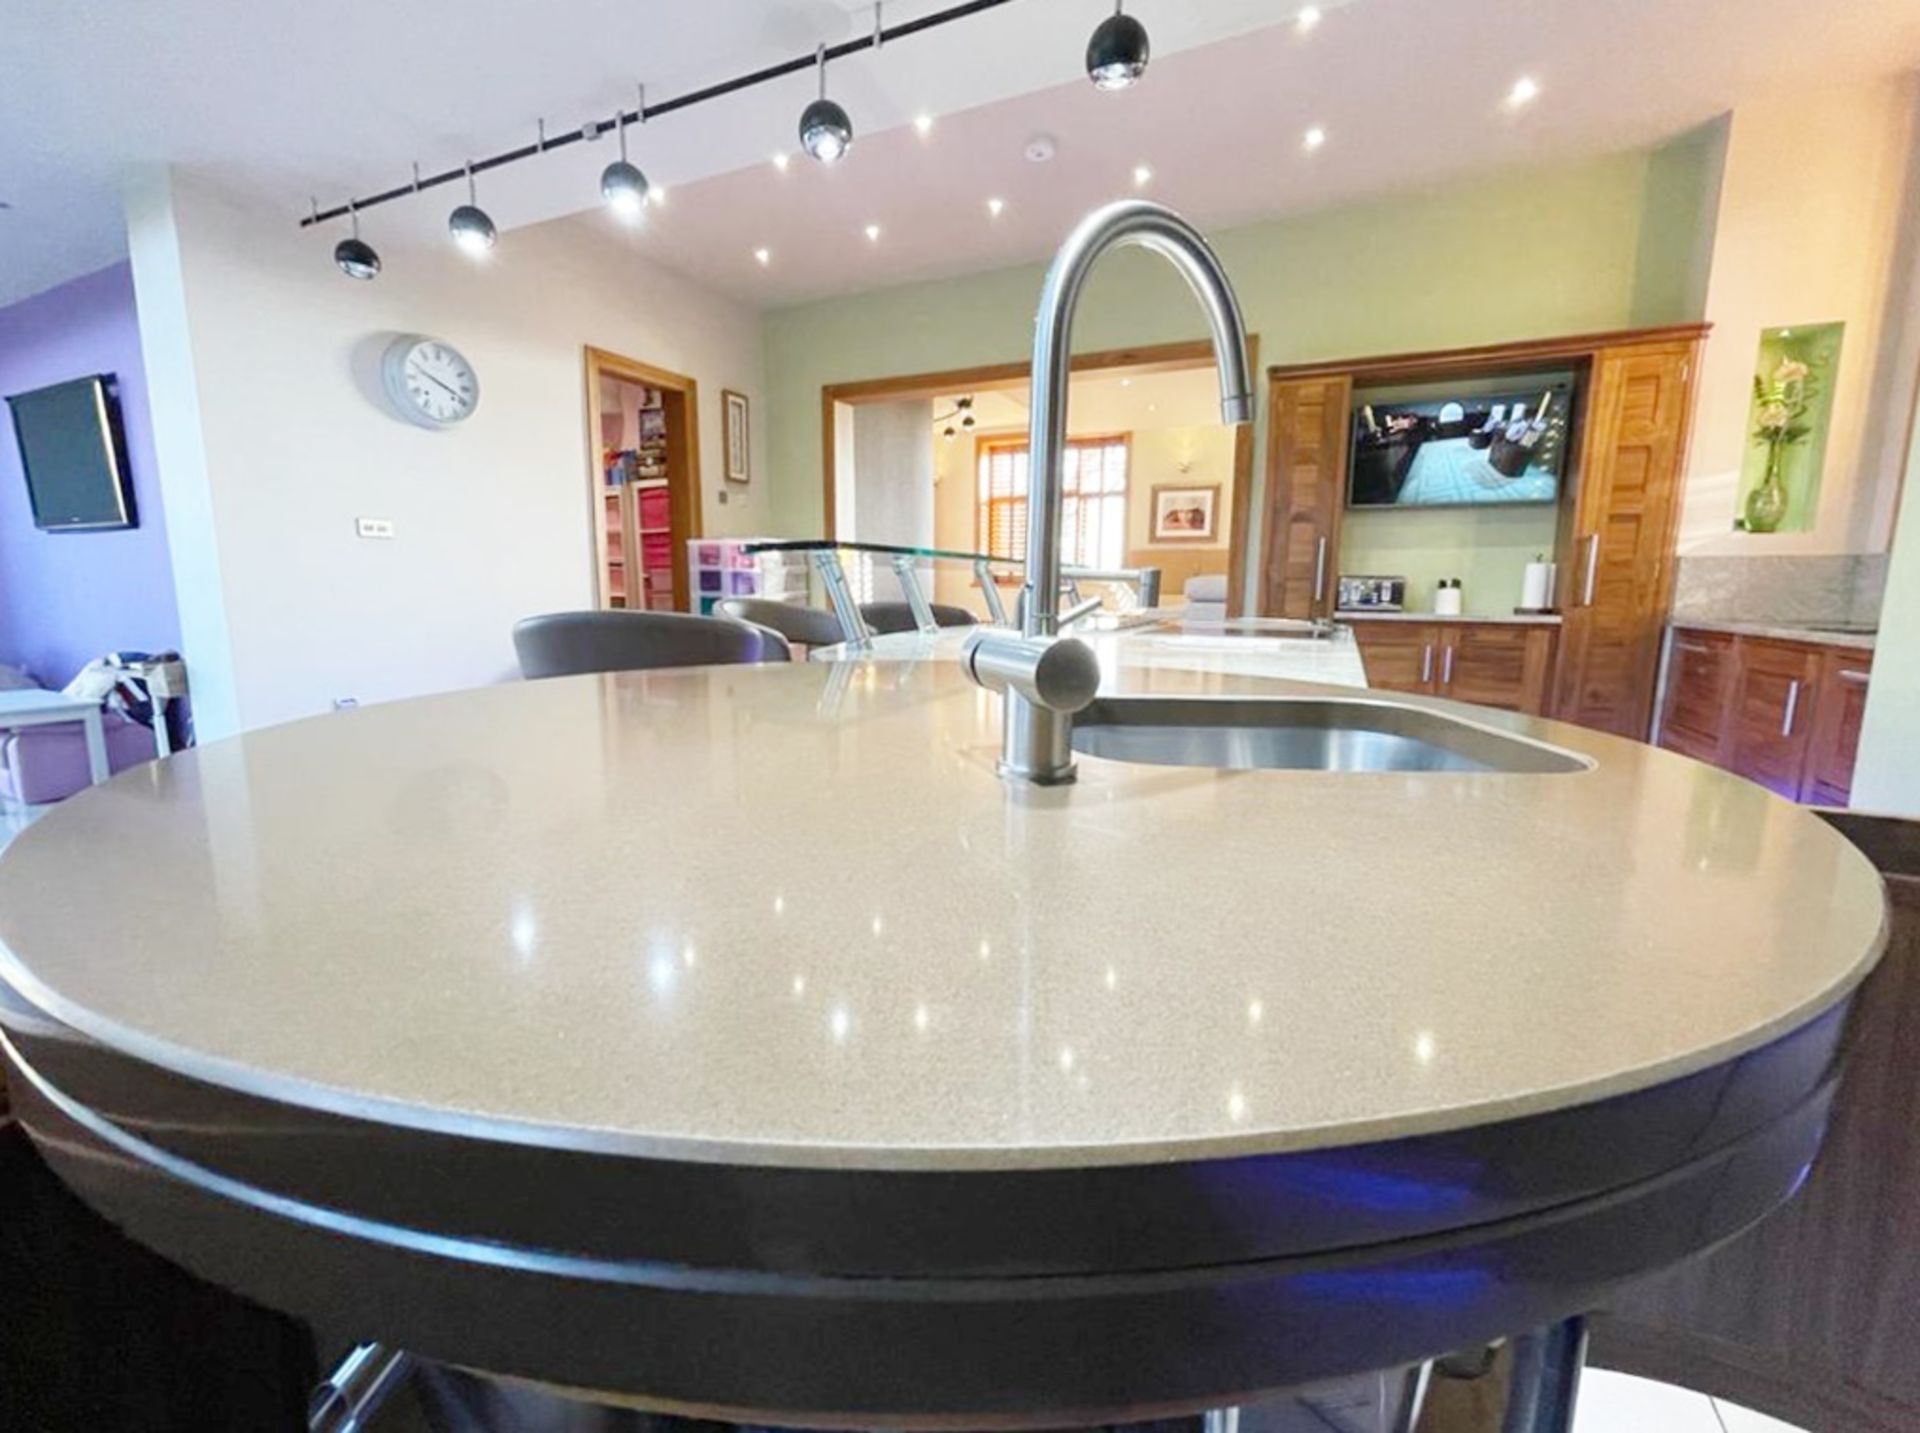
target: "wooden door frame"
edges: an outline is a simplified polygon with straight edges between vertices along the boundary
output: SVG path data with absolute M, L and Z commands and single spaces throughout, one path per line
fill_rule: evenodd
M 684 482 L 669 482 L 671 525 L 680 532 L 682 540 L 676 541 L 672 558 L 676 591 L 686 605 L 680 610 L 697 611 L 697 595 L 691 591 L 685 539 L 701 538 L 703 494 L 700 466 L 698 382 L 693 378 L 590 345 L 583 346 L 584 398 L 586 413 L 589 521 L 593 586 L 597 607 L 606 608 L 604 549 L 604 505 L 605 475 L 600 468 L 601 380 L 607 376 L 682 394 L 685 422 Z M 630 584 L 640 574 L 628 573 Z
M 823 385 L 820 410 L 822 451 L 823 537 L 835 537 L 836 503 L 836 472 L 835 409 L 837 405 L 938 397 L 958 391 L 996 390 L 1016 386 L 1030 381 L 1029 360 Z M 1210 338 L 1096 351 L 1072 356 L 1069 371 L 1078 374 L 1124 369 L 1150 373 L 1174 371 L 1213 364 L 1214 352 Z M 1233 462 L 1232 533 L 1229 546 L 1229 611 L 1236 610 L 1241 599 L 1254 463 L 1253 421 L 1236 426 Z M 1248 373 L 1258 375 L 1259 335 L 1251 332 L 1247 338 Z

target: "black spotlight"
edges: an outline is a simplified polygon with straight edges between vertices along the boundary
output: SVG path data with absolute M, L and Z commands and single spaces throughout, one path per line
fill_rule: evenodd
M 335 246 L 333 257 L 337 267 L 348 277 L 359 280 L 372 280 L 381 272 L 381 260 L 376 250 L 359 236 L 357 210 L 350 208 L 351 235 L 343 239 Z
M 837 163 L 851 146 L 853 137 L 851 121 L 845 110 L 826 96 L 826 47 L 822 45 L 817 48 L 817 64 L 819 76 L 819 96 L 803 110 L 799 125 L 799 138 L 802 148 L 820 163 L 829 164 Z
M 1115 13 L 1100 23 L 1089 41 L 1085 63 L 1089 77 L 1101 90 L 1121 89 L 1131 85 L 1146 71 L 1150 57 L 1149 36 L 1142 22 L 1122 12 L 1122 0 L 1116 0 Z

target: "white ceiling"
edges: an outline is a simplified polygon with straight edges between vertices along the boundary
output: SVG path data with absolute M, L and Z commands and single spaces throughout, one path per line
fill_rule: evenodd
M 1109 0 L 1015 0 L 1002 8 L 831 66 L 831 90 L 852 112 L 859 136 L 848 161 L 830 171 L 798 157 L 783 174 L 767 158 L 785 147 L 814 80 L 803 74 L 651 123 L 633 134 L 634 156 L 671 195 L 641 235 L 621 239 L 714 288 L 765 306 L 1043 257 L 1085 208 L 1132 189 L 1133 165 L 1153 166 L 1148 192 L 1210 225 L 1316 207 L 1522 161 L 1624 148 L 1667 138 L 1767 89 L 1851 80 L 1920 65 L 1920 0 L 1319 0 L 1325 20 L 1305 36 L 1289 23 L 1301 0 L 1131 0 L 1154 37 L 1155 61 L 1142 85 L 1098 94 L 1080 73 L 1086 36 Z M 167 161 L 288 213 L 403 181 L 416 157 L 429 172 L 531 139 L 538 116 L 557 132 L 630 101 L 638 78 L 656 101 L 871 29 L 872 6 L 847 0 L 574 0 L 562 7 L 501 0 L 339 0 L 305 7 L 222 0 L 113 5 L 106 0 L 18 0 L 0 32 L 0 249 L 0 303 L 102 265 L 124 252 L 117 189 L 131 167 Z M 481 200 L 505 230 L 592 208 L 575 222 L 610 226 L 595 202 L 597 174 L 613 147 L 602 140 L 482 178 Z M 433 241 L 455 196 L 447 189 L 368 213 L 366 235 L 384 247 Z M 1543 86 L 1534 105 L 1509 115 L 1501 97 L 1523 71 Z M 945 0 L 886 0 L 889 25 L 941 8 Z M 1037 131 L 1057 138 L 1057 159 L 1029 165 L 1020 151 Z M 1311 156 L 1299 144 L 1308 125 L 1324 125 L 1328 143 Z M 924 138 L 908 122 L 924 111 L 938 120 Z M 998 221 L 985 208 L 990 195 L 1007 201 Z M 314 236 L 320 263 L 333 235 Z
M 909 125 L 866 136 L 835 169 L 796 158 L 783 173 L 767 161 L 678 190 L 641 244 L 665 263 L 723 292 L 773 307 L 868 288 L 1043 259 L 1091 206 L 1133 192 L 1136 164 L 1153 170 L 1144 190 L 1208 228 L 1332 205 L 1511 165 L 1638 147 L 1677 136 L 1759 93 L 1873 76 L 1920 65 L 1920 0 L 1849 0 L 1836 6 L 1765 0 L 1353 0 L 1303 36 L 1284 23 L 1156 59 L 1139 86 L 1103 94 L 1081 79 L 941 118 L 924 137 Z M 1022 148 L 1036 132 L 1055 137 L 1058 157 L 1046 165 L 1026 162 Z M 1515 113 L 1503 101 L 1523 73 L 1539 83 L 1539 98 Z M 1326 143 L 1308 153 L 1302 137 L 1317 125 Z M 990 196 L 1006 203 L 997 220 L 987 210 Z M 765 246 L 772 262 L 759 266 L 752 251 Z
M 555 134 L 634 102 L 634 83 L 645 81 L 651 103 L 871 31 L 870 0 L 570 0 L 564 5 L 508 0 L 338 0 L 308 5 L 221 0 L 116 3 L 112 0 L 9 0 L 0 30 L 0 204 L 0 304 L 109 263 L 125 252 L 118 190 L 134 167 L 177 163 L 227 191 L 284 207 L 291 223 L 315 194 L 325 204 L 404 182 L 415 159 L 431 174 L 469 158 L 533 141 L 540 117 Z M 830 66 L 832 87 L 866 132 L 902 124 L 923 108 L 944 114 L 1067 81 L 1079 72 L 1088 31 L 1111 8 L 1107 0 L 1015 0 L 1001 8 Z M 753 163 L 787 142 L 815 82 L 800 74 L 656 121 L 635 133 L 635 154 L 656 182 L 672 186 Z M 482 179 L 482 201 L 504 229 L 570 214 L 597 197 L 597 175 L 613 145 L 579 145 Z M 1273 0 L 1134 0 L 1164 55 L 1270 22 Z M 455 198 L 446 190 L 366 215 L 367 237 L 413 238 L 438 229 Z M 946 7 L 948 0 L 885 0 L 889 27 Z

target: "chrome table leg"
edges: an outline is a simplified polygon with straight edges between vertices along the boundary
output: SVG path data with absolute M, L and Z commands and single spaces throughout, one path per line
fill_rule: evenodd
M 903 553 L 892 557 L 893 568 L 918 630 L 924 634 L 934 634 L 939 630 L 934 613 L 918 577 L 914 558 Z
M 412 1357 L 405 1352 L 376 1343 L 363 1343 L 352 1349 L 314 1393 L 310 1401 L 307 1425 L 310 1433 L 362 1433 L 388 1397 L 405 1381 L 412 1371 Z
M 1515 1338 L 1511 1342 L 1511 1364 L 1506 1412 L 1502 1422 L 1502 1433 L 1571 1433 L 1580 1374 L 1584 1361 L 1587 1339 L 1585 1319 L 1576 1317 Z
M 1008 615 L 997 584 L 993 577 L 989 563 L 984 559 L 975 559 L 973 569 L 989 614 L 994 625 L 1003 626 L 1009 625 Z
M 813 552 L 815 566 L 825 588 L 831 606 L 840 624 L 847 646 L 859 650 L 871 649 L 872 642 L 871 633 L 854 600 L 838 553 L 832 549 Z

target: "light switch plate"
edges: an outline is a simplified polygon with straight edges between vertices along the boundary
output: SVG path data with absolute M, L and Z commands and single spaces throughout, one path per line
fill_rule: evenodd
M 356 534 L 359 538 L 387 540 L 395 537 L 395 525 L 391 519 L 370 517 L 358 517 L 356 521 Z

